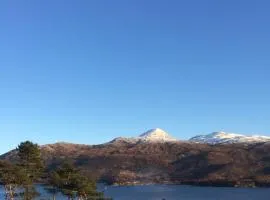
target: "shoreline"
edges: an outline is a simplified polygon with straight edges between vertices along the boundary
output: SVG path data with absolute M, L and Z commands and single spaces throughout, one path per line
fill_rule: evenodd
M 131 182 L 115 183 L 111 184 L 101 183 L 109 186 L 119 187 L 124 186 L 142 186 L 161 185 L 178 185 L 200 187 L 213 187 L 240 188 L 270 188 L 270 184 L 266 184 L 251 182 L 248 184 L 234 184 L 231 182 L 224 183 L 215 182 L 217 183 L 211 182 L 166 182 L 146 182 L 148 183 L 143 182 L 139 182 L 135 181 L 136 182 Z

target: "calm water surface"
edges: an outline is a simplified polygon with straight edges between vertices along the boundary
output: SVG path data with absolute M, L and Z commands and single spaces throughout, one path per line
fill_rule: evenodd
M 233 188 L 211 187 L 200 187 L 177 185 L 160 185 L 138 186 L 112 186 L 104 187 L 103 185 L 99 185 L 99 190 L 105 190 L 105 195 L 111 197 L 115 200 L 160 200 L 164 199 L 169 200 L 270 200 L 270 188 L 255 188 L 254 189 L 248 188 Z M 37 186 L 38 190 L 42 195 L 36 200 L 43 199 L 50 199 L 50 194 L 41 186 Z M 68 199 L 60 194 L 57 194 L 57 200 L 64 200 Z M 3 189 L 1 186 L 0 191 L 0 200 L 4 199 Z

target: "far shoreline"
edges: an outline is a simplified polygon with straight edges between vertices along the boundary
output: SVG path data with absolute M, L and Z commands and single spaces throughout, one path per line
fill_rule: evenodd
M 132 182 L 118 183 L 108 184 L 101 182 L 97 182 L 97 184 L 103 184 L 107 186 L 119 187 L 132 186 L 145 186 L 164 185 L 183 186 L 202 187 L 213 187 L 220 188 L 218 187 L 231 188 L 270 188 L 270 185 L 262 184 L 258 184 L 251 182 L 253 183 L 247 184 L 234 184 L 230 182 L 226 183 L 221 183 L 205 182 L 201 183 L 195 182 L 161 182 L 157 183 L 153 182 L 146 183 Z

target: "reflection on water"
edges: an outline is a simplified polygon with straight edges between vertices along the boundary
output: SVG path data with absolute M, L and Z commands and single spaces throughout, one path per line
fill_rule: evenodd
M 169 185 L 158 185 L 136 186 L 105 186 L 99 183 L 98 187 L 99 191 L 104 191 L 106 197 L 111 197 L 115 200 L 164 200 L 162 199 L 171 200 L 270 200 L 270 189 L 266 188 L 233 188 L 211 187 L 197 187 L 191 186 Z M 35 199 L 38 200 L 44 199 L 45 200 L 52 199 L 53 195 L 48 192 L 42 185 L 37 185 L 37 190 L 40 192 L 41 196 Z M 58 192 L 56 195 L 56 200 L 65 200 L 68 199 Z M 3 187 L 0 187 L 0 200 L 4 199 L 4 194 Z

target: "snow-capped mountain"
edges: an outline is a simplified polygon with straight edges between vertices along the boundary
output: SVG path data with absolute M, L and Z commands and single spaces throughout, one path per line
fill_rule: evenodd
M 153 141 L 153 142 L 157 141 L 161 142 L 159 141 L 168 142 L 173 141 L 177 141 L 177 139 L 171 136 L 166 132 L 163 130 L 159 128 L 155 128 L 157 129 L 152 129 L 140 135 L 138 138 L 142 140 L 149 141 Z
M 155 129 L 148 130 L 148 131 L 142 134 L 137 137 L 130 137 L 128 138 L 124 137 L 120 137 L 116 138 L 109 143 L 122 142 L 130 143 L 145 142 L 173 142 L 178 141 L 177 139 L 173 137 L 163 130 L 159 128 L 155 128 Z
M 213 133 L 206 135 L 199 135 L 191 138 L 189 141 L 198 143 L 217 144 L 223 144 L 242 143 L 253 143 L 266 142 L 270 141 L 270 137 L 264 136 L 255 135 L 249 136 L 244 135 L 240 134 L 229 133 L 223 132 L 213 132 Z

